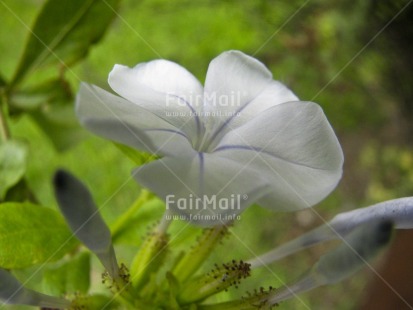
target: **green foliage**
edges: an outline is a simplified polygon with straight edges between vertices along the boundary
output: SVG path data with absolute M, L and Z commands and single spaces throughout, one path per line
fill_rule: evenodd
M 43 110 L 39 110 L 29 113 L 39 126 L 48 136 L 58 151 L 66 150 L 72 146 L 76 145 L 81 140 L 85 137 L 85 132 L 78 125 L 75 119 L 73 108 L 71 103 L 67 102 L 66 104 L 49 107 L 49 109 Z
M 81 59 L 85 58 L 89 51 L 90 47 L 101 39 L 115 15 L 115 10 L 119 2 L 118 0 L 102 1 L 93 0 L 83 1 L 78 0 L 65 2 L 50 0 L 45 3 L 32 28 L 25 48 L 19 64 L 9 85 L 6 85 L 6 101 L 9 105 L 10 115 L 15 116 L 25 113 L 29 113 L 43 131 L 47 134 L 58 150 L 64 150 L 78 142 L 83 136 L 83 132 L 79 128 L 74 116 L 72 104 L 74 100 L 70 86 L 64 78 L 64 72 Z M 42 68 L 51 67 L 58 69 L 51 73 L 42 73 Z M 31 81 L 29 87 L 22 88 L 20 84 L 25 79 Z M 2 78 L 2 85 L 6 83 Z
M 80 0 L 67 1 L 49 0 L 43 7 L 32 29 L 26 48 L 11 84 L 15 85 L 26 75 L 31 71 L 35 70 L 40 66 L 48 62 L 55 64 L 57 63 L 63 67 L 66 68 L 82 58 L 86 56 L 91 44 L 96 43 L 103 36 L 108 24 L 114 18 L 114 12 L 103 1 L 93 0 L 84 1 Z M 115 7 L 119 1 L 113 0 L 107 3 Z
M 60 296 L 69 293 L 74 293 L 76 292 L 85 294 L 88 292 L 90 285 L 90 254 L 83 252 L 69 261 L 61 263 L 57 266 L 51 267 L 44 271 L 42 279 L 43 288 L 46 293 L 56 296 Z
M 72 250 L 77 243 L 72 236 L 61 215 L 55 211 L 47 208 L 27 203 L 2 203 L 0 207 L 0 267 L 8 269 L 19 269 L 39 264 L 55 261 L 59 259 L 69 251 Z
M 389 200 L 395 197 L 410 196 L 412 192 L 413 176 L 413 152 L 408 148 L 394 145 L 384 146 L 370 144 L 365 147 L 361 155 L 361 163 L 364 171 L 366 171 L 370 178 L 366 192 L 366 199 L 370 202 L 377 202 L 385 200 Z M 379 170 L 378 167 L 384 167 Z
M 38 109 L 43 105 L 50 105 L 54 103 L 60 103 L 66 101 L 72 101 L 70 86 L 64 81 L 59 78 L 54 80 L 48 81 L 28 88 L 22 89 L 17 90 L 10 94 L 10 103 L 12 110 L 11 112 L 14 114 L 21 112 L 29 112 Z
M 17 183 L 24 175 L 26 171 L 26 167 L 27 149 L 25 145 L 19 142 L 15 141 L 6 141 L 0 145 L 0 201 L 3 199 L 8 189 Z
M 126 212 L 121 215 L 111 227 L 112 237 L 116 243 L 140 246 L 142 240 L 141 236 L 145 234 L 149 226 L 160 218 L 164 212 L 165 208 L 165 203 L 158 198 L 148 198 L 151 196 L 145 191 L 141 191 L 139 198 L 134 202 Z

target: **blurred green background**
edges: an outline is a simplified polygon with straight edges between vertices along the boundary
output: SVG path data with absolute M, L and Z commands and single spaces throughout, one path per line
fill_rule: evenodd
M 289 86 L 302 100 L 315 101 L 321 105 L 337 134 L 345 154 L 344 176 L 336 191 L 312 210 L 291 214 L 274 214 L 255 206 L 246 211 L 232 230 L 237 237 L 228 240 L 224 247 L 234 249 L 229 258 L 223 246 L 211 257 L 211 263 L 251 257 L 253 253 L 261 253 L 308 230 L 337 213 L 388 199 L 411 195 L 413 191 L 413 86 L 412 36 L 413 32 L 412 4 L 404 0 L 367 1 L 291 0 L 215 1 L 211 0 L 189 1 L 150 0 L 146 1 L 122 0 L 118 4 L 106 2 L 105 10 L 114 17 L 102 39 L 90 48 L 88 54 L 68 69 L 57 63 L 46 68 L 36 67 L 15 94 L 15 106 L 8 111 L 10 116 L 7 120 L 11 137 L 23 143 L 28 148 L 24 177 L 5 194 L 4 200 L 14 201 L 34 197 L 40 204 L 55 208 L 50 179 L 57 167 L 65 167 L 85 181 L 90 187 L 106 221 L 110 224 L 129 207 L 139 194 L 139 187 L 129 175 L 135 164 L 112 144 L 81 130 L 71 115 L 72 105 L 65 105 L 59 113 L 52 115 L 54 100 L 32 102 L 25 99 L 33 87 L 59 74 L 70 93 L 71 103 L 81 80 L 107 88 L 107 76 L 115 63 L 131 66 L 157 58 L 163 58 L 179 62 L 203 82 L 209 61 L 225 50 L 237 49 L 258 58 L 272 70 L 274 77 Z M 12 79 L 29 36 L 29 32 L 44 1 L 38 0 L 0 0 L 0 78 L 6 82 Z M 346 281 L 330 287 L 320 288 L 281 305 L 285 309 L 355 309 L 362 297 L 362 288 L 372 275 L 368 270 Z M 254 280 L 229 293 L 237 296 L 260 286 L 280 286 L 282 282 L 291 281 L 309 267 L 325 248 L 317 247 L 273 265 L 273 276 L 266 269 L 258 273 Z M 149 225 L 162 214 L 162 206 L 158 204 L 142 211 L 140 226 L 119 240 L 120 260 L 129 260 Z M 191 229 L 186 232 L 189 239 L 196 230 Z M 96 17 L 95 23 L 107 22 Z

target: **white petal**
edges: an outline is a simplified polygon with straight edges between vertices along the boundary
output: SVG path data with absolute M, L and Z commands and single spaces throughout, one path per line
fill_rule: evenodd
M 246 104 L 240 112 L 235 115 L 231 121 L 227 123 L 228 127 L 232 127 L 233 128 L 238 127 L 259 114 L 260 113 L 276 105 L 292 101 L 299 101 L 298 97 L 289 89 L 285 85 L 278 81 L 271 81 L 267 87 L 256 97 Z
M 238 51 L 230 51 L 221 54 L 210 63 L 207 74 L 205 84 L 205 90 L 204 121 L 205 125 L 210 132 L 213 140 L 223 129 L 222 126 L 236 113 L 241 111 L 268 86 L 272 80 L 272 74 L 262 63 L 257 60 Z M 208 116 L 208 113 L 215 113 L 214 117 Z
M 214 133 L 213 141 L 210 142 L 208 149 L 213 149 L 220 141 L 225 134 L 244 124 L 262 112 L 270 108 L 279 104 L 294 101 L 298 101 L 298 98 L 283 84 L 277 81 L 271 81 L 263 91 L 255 98 L 243 106 L 237 111 L 229 116 L 225 121 Z
M 244 125 L 228 133 L 216 148 L 214 154 L 230 158 L 254 169 L 270 180 L 273 191 L 261 199 L 258 203 L 264 207 L 277 210 L 295 210 L 309 207 L 319 202 L 334 189 L 341 177 L 342 173 L 343 156 L 341 148 L 333 131 L 324 114 L 319 106 L 310 102 L 291 102 L 277 105 L 265 111 Z
M 194 139 L 201 133 L 201 124 L 198 115 L 198 109 L 202 105 L 203 97 L 203 90 L 202 86 L 196 78 L 184 68 L 177 64 L 166 60 L 156 60 L 147 63 L 143 63 L 131 68 L 120 65 L 115 65 L 109 75 L 109 83 L 112 89 L 125 98 L 139 106 L 155 114 L 181 130 L 188 136 Z
M 109 82 L 112 88 L 125 98 L 137 96 L 133 92 L 133 87 L 140 84 L 158 92 L 178 95 L 203 94 L 203 88 L 199 81 L 188 71 L 183 67 L 173 62 L 166 60 L 155 60 L 145 63 L 139 64 L 131 69 L 127 67 L 119 65 L 115 65 L 109 77 Z M 130 85 L 119 85 L 120 81 Z M 187 101 L 196 104 L 196 102 Z M 130 88 L 126 86 L 132 86 Z
M 101 136 L 130 146 L 145 151 L 162 155 L 167 154 L 178 154 L 189 151 L 192 149 L 185 134 L 173 126 L 157 116 L 124 99 L 109 93 L 98 87 L 82 83 L 77 96 L 76 105 L 76 112 L 81 124 L 94 133 Z
M 250 205 L 269 190 L 266 186 L 266 181 L 253 171 L 233 161 L 204 153 L 196 153 L 193 157 L 180 159 L 167 157 L 143 166 L 134 171 L 135 176 L 139 183 L 147 187 L 165 200 L 168 208 L 176 214 L 182 215 L 188 220 L 198 225 L 205 226 L 221 225 L 231 220 L 245 208 Z

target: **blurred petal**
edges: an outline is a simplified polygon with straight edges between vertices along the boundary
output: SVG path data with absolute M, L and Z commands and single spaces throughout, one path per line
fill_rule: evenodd
M 43 308 L 60 309 L 68 309 L 72 303 L 69 301 L 64 299 L 46 295 L 26 288 L 9 272 L 5 270 L 0 268 L 0 300 L 6 304 L 29 305 L 34 306 L 38 306 Z
M 310 102 L 291 102 L 277 105 L 265 111 L 244 125 L 226 134 L 214 151 L 218 156 L 229 158 L 259 172 L 269 180 L 272 189 L 271 193 L 260 199 L 257 203 L 264 207 L 276 210 L 296 210 L 312 206 L 327 196 L 335 187 L 341 177 L 343 160 L 342 150 L 332 129 L 321 109 L 318 105 Z
M 249 261 L 252 269 L 281 259 L 287 256 L 314 245 L 329 240 L 342 238 L 361 225 L 380 220 L 384 221 L 387 220 L 393 222 L 396 229 L 413 229 L 413 197 L 407 197 L 396 199 L 379 203 L 365 208 L 361 208 L 338 214 L 329 222 L 314 229 L 292 240 L 279 246 L 272 250 L 256 258 Z
M 266 253 L 263 254 L 248 261 L 252 269 L 267 265 L 272 263 L 297 252 L 305 249 L 321 242 L 326 241 L 337 238 L 341 238 L 342 236 L 332 231 L 328 225 L 321 225 L 321 226 L 306 233 L 294 239 L 280 245 Z
M 344 243 L 321 257 L 317 263 L 300 279 L 291 285 L 276 290 L 272 297 L 267 298 L 271 305 L 275 304 L 281 301 L 295 296 L 300 293 L 328 284 L 332 284 L 341 281 L 350 276 L 359 270 L 383 248 L 390 241 L 392 232 L 392 223 L 388 221 L 376 221 L 372 223 L 363 224 L 347 236 Z
M 159 117 L 169 122 L 194 140 L 197 134 L 200 134 L 201 128 L 201 124 L 198 115 L 199 107 L 202 106 L 203 98 L 203 90 L 202 86 L 196 78 L 184 68 L 177 64 L 166 60 L 157 60 L 146 63 L 142 63 L 132 68 L 116 64 L 109 75 L 109 83 L 112 89 L 123 97 L 141 107 L 153 113 Z M 169 116 L 165 113 L 176 116 Z
M 230 221 L 245 208 L 250 205 L 269 190 L 264 179 L 255 172 L 233 161 L 204 153 L 199 153 L 194 156 L 186 159 L 166 158 L 151 163 L 135 170 L 134 174 L 139 183 L 147 187 L 165 200 L 168 208 L 171 208 L 174 213 L 185 216 L 189 221 L 202 226 L 208 226 L 221 225 Z
M 188 139 L 184 133 L 166 121 L 130 102 L 94 86 L 82 83 L 81 87 L 77 96 L 76 111 L 81 124 L 94 133 L 108 139 L 116 141 L 144 151 L 163 155 L 166 154 L 178 154 L 191 148 Z
M 103 220 L 97 208 L 89 191 L 83 183 L 67 172 L 63 170 L 58 170 L 55 175 L 54 179 L 55 195 L 62 213 L 75 236 L 96 255 L 112 277 L 113 278 L 118 277 L 118 266 L 113 247 L 111 234 L 109 228 Z
M 212 140 L 216 138 L 225 127 L 233 118 L 234 113 L 240 112 L 250 104 L 265 88 L 269 86 L 272 79 L 272 74 L 262 63 L 257 60 L 238 51 L 229 51 L 223 53 L 211 61 L 207 73 L 205 84 L 205 104 L 203 112 L 204 122 Z M 207 113 L 215 113 L 212 117 Z
M 332 284 L 343 280 L 357 271 L 366 264 L 367 260 L 373 258 L 382 247 L 388 244 L 391 239 L 393 228 L 393 222 L 377 220 L 372 222 L 361 225 L 344 238 L 344 243 L 335 249 L 322 256 L 314 266 L 314 270 L 319 276 L 320 281 L 324 284 Z

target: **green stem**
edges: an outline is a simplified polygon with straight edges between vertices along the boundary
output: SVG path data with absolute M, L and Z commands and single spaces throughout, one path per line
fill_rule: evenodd
M 168 235 L 155 229 L 155 231 L 151 232 L 147 237 L 143 243 L 138 253 L 135 257 L 132 263 L 130 272 L 131 276 L 131 282 L 135 290 L 136 291 L 140 291 L 143 285 L 148 282 L 152 274 L 158 272 L 164 261 L 168 248 Z
M 194 274 L 210 255 L 214 249 L 219 243 L 227 233 L 228 229 L 224 224 L 223 226 L 216 226 L 209 229 L 205 229 L 203 233 L 198 240 L 196 245 L 187 253 L 181 259 L 173 270 L 173 274 L 180 283 L 183 283 L 190 278 Z
M 216 264 L 214 269 L 208 273 L 200 276 L 186 283 L 186 284 L 179 293 L 177 297 L 177 300 L 184 304 L 189 304 L 203 300 L 210 296 L 226 290 L 233 285 L 236 289 L 242 280 L 250 276 L 250 264 L 234 260 L 226 264 L 220 266 Z
M 112 238 L 113 242 L 117 241 L 116 240 L 120 235 L 123 229 L 129 225 L 130 223 L 134 221 L 134 217 L 137 211 L 141 208 L 143 204 L 149 200 L 153 195 L 153 194 L 148 191 L 144 189 L 142 189 L 140 194 L 138 198 L 130 208 L 120 216 L 116 222 L 111 226 Z

